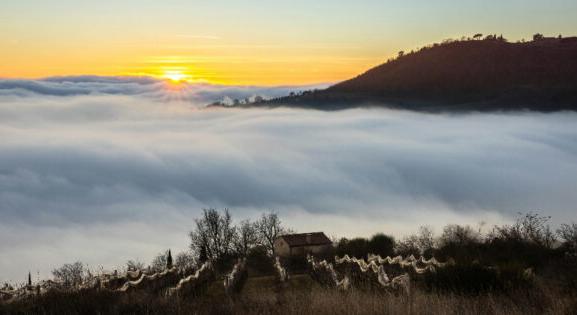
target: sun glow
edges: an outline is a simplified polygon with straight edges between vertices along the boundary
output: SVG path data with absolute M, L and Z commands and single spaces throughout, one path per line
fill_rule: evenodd
M 171 81 L 173 83 L 178 83 L 188 81 L 190 80 L 191 76 L 179 70 L 166 70 L 162 75 L 162 77 L 166 79 Z

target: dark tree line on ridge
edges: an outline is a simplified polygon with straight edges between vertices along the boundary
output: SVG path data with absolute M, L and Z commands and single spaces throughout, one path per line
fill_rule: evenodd
M 282 106 L 334 110 L 356 107 L 387 107 L 430 112 L 526 110 L 544 111 L 577 110 L 577 37 L 547 37 L 539 33 L 534 35 L 532 41 L 509 42 L 502 36 L 476 34 L 473 38 L 449 39 L 408 52 L 400 51 L 396 56 L 356 77 L 336 84 L 324 90 L 304 92 L 242 106 L 260 106 L 271 107 Z

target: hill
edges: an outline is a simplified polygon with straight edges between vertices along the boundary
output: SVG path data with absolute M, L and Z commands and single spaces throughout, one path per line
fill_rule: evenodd
M 577 37 L 563 38 L 546 38 L 538 35 L 532 42 L 510 43 L 500 37 L 490 36 L 483 40 L 450 41 L 425 47 L 417 51 L 405 54 L 400 51 L 399 56 L 354 78 L 337 84 L 321 91 L 311 91 L 257 103 L 250 106 L 284 106 L 314 108 L 330 110 L 363 106 L 379 106 L 428 111 L 491 110 L 518 110 L 523 109 L 543 111 L 577 110 Z

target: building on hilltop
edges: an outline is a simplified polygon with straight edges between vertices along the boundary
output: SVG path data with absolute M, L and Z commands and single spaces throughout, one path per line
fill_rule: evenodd
M 298 256 L 303 256 L 309 254 L 320 254 L 331 250 L 333 245 L 332 241 L 322 232 L 316 232 L 312 233 L 290 234 L 279 236 L 274 243 L 275 254 L 281 257 Z

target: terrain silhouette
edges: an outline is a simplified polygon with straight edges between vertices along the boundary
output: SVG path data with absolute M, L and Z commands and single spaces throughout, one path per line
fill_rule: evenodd
M 408 53 L 400 52 L 398 56 L 352 79 L 339 83 L 324 90 L 309 91 L 278 98 L 239 106 L 298 107 L 331 110 L 367 106 L 389 107 L 412 110 L 429 111 L 474 111 L 527 110 L 544 111 L 577 110 L 577 37 L 560 37 L 550 38 L 535 34 L 533 41 L 510 43 L 501 36 L 491 35 L 479 40 L 479 34 L 472 39 L 450 40 L 424 47 L 417 51 Z

